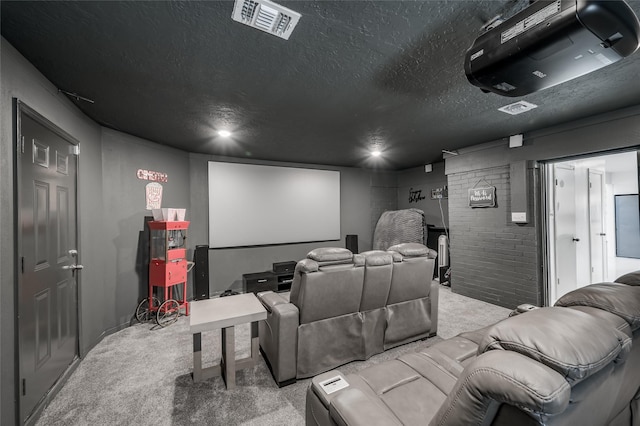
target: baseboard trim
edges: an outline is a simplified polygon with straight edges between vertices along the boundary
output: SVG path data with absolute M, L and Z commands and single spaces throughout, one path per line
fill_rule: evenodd
M 32 426 L 36 424 L 45 408 L 47 407 L 64 386 L 70 377 L 77 368 L 81 360 L 79 357 L 75 357 L 71 364 L 69 366 L 63 373 L 60 378 L 56 381 L 52 387 L 43 397 L 32 412 L 28 418 L 24 420 L 24 426 Z

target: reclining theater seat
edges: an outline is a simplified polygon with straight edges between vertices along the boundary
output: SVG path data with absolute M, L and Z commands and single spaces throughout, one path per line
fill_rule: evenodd
M 338 365 L 351 361 L 363 352 L 360 336 L 361 322 L 358 315 L 363 283 L 364 269 L 363 256 L 354 256 L 349 250 L 340 248 L 320 248 L 310 252 L 307 257 L 296 264 L 289 302 L 280 294 L 269 292 L 258 293 L 258 297 L 268 311 L 267 320 L 259 322 L 260 347 L 274 378 L 279 386 L 295 382 L 297 377 L 308 377 Z
M 373 355 L 384 351 L 384 343 L 386 328 L 386 306 L 392 279 L 393 267 L 393 257 L 392 253 L 376 250 L 361 253 L 365 260 L 365 270 L 363 292 L 361 299 L 360 308 L 361 314 L 363 321 L 363 335 L 369 337 L 364 339 L 364 360 Z
M 421 338 L 435 335 L 437 330 L 439 283 L 432 279 L 437 253 L 421 244 L 415 243 L 405 243 L 392 246 L 387 250 L 393 254 L 394 261 L 390 288 L 387 300 L 386 320 L 387 324 L 384 340 L 384 350 Z
M 440 342 L 428 348 L 365 369 L 345 377 L 337 369 L 314 377 L 307 392 L 306 425 L 611 425 L 639 426 L 640 419 L 640 287 L 613 283 L 603 283 L 580 288 L 560 299 L 555 307 L 536 309 L 504 320 L 494 325 Z M 349 385 L 330 393 L 323 390 L 322 382 L 335 382 L 335 377 L 342 377 Z
M 346 249 L 318 249 L 310 252 L 307 259 L 300 262 L 301 268 L 297 268 L 293 279 L 298 282 L 292 285 L 290 300 L 299 310 L 299 324 L 297 332 L 298 343 L 296 352 L 297 377 L 310 377 L 331 368 L 363 357 L 362 332 L 362 322 L 359 314 L 359 310 L 363 287 L 364 263 L 361 256 L 352 254 Z
M 354 360 L 363 360 L 390 347 L 436 334 L 437 298 L 438 287 L 432 290 L 432 280 L 434 264 L 433 252 L 420 244 L 398 245 L 395 252 L 373 251 L 356 256 L 345 248 L 321 248 L 311 251 L 306 258 L 297 263 L 292 284 L 289 303 L 281 294 L 270 292 L 259 293 L 258 297 L 268 311 L 267 320 L 259 322 L 260 347 L 276 382 L 281 386 L 294 382 L 298 378 L 310 377 Z

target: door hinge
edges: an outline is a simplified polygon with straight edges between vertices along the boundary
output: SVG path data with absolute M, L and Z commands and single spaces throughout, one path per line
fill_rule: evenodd
M 560 285 L 560 280 L 561 279 L 557 278 L 557 285 Z
M 558 181 L 556 178 L 555 180 L 555 184 L 557 187 L 558 183 Z
M 21 137 L 17 144 L 17 149 L 19 153 L 24 153 L 24 146 L 25 138 L 26 137 L 22 136 Z
M 26 258 L 22 257 L 21 258 L 21 273 L 24 274 L 24 259 Z
M 26 394 L 26 379 L 23 378 L 22 381 L 22 395 L 25 396 Z

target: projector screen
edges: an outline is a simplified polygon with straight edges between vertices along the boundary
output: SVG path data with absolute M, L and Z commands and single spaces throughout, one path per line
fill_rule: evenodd
M 218 162 L 208 162 L 209 223 L 209 247 L 214 248 L 265 245 L 333 240 L 340 240 L 340 173 L 337 171 Z

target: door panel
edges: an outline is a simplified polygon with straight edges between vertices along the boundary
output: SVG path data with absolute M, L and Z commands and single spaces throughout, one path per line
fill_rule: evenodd
M 554 200 L 555 214 L 556 274 L 557 278 L 556 287 L 556 299 L 576 288 L 577 283 L 576 234 L 575 217 L 576 217 L 575 194 L 575 176 L 573 168 L 565 167 L 556 165 L 554 168 L 555 174 L 555 189 Z
M 77 311 L 77 278 L 73 270 L 67 267 L 77 260 L 70 255 L 70 250 L 76 249 L 76 217 L 77 157 L 69 154 L 72 144 L 24 111 L 20 109 L 20 124 L 19 133 L 22 142 L 19 154 L 18 214 L 19 218 L 19 259 L 21 263 L 18 284 L 19 303 L 18 310 L 20 382 L 20 418 L 25 421 L 78 355 Z
M 590 227 L 590 247 L 591 269 L 591 283 L 598 283 L 604 281 L 604 275 L 606 266 L 605 261 L 605 240 L 606 236 L 604 228 L 603 189 L 603 178 L 602 174 L 589 170 L 589 199 Z

